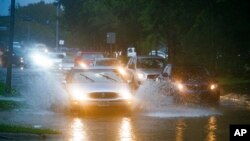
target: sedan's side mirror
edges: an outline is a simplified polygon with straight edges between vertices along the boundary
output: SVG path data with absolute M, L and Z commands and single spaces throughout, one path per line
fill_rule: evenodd
M 162 76 L 165 77 L 169 77 L 168 73 L 163 73 Z

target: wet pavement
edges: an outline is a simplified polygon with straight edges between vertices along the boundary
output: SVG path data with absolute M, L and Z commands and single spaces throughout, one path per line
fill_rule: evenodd
M 25 70 L 13 69 L 13 87 L 19 90 L 28 105 L 28 108 L 18 109 L 11 111 L 0 111 L 0 123 L 18 124 L 42 128 L 50 128 L 59 130 L 63 133 L 58 140 L 80 141 L 83 140 L 120 140 L 125 141 L 146 140 L 190 141 L 194 140 L 199 141 L 229 141 L 229 124 L 250 124 L 250 105 L 248 97 L 240 94 L 228 94 L 221 96 L 221 102 L 219 106 L 202 106 L 193 104 L 179 105 L 173 104 L 171 96 L 165 96 L 169 88 L 165 85 L 153 82 L 146 82 L 138 91 L 136 97 L 136 107 L 140 107 L 141 111 L 135 111 L 130 114 L 122 112 L 104 111 L 91 113 L 86 115 L 69 113 L 67 109 L 68 102 L 67 99 L 67 94 L 64 90 L 62 83 L 63 78 L 63 74 L 53 71 L 34 69 L 23 69 Z M 0 80 L 4 82 L 5 76 L 5 71 L 0 68 Z M 55 139 L 47 139 L 50 140 L 57 140 Z

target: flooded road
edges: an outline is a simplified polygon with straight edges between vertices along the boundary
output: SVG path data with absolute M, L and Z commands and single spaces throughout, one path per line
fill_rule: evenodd
M 179 105 L 174 104 L 171 96 L 167 95 L 169 88 L 165 85 L 153 82 L 147 82 L 141 86 L 136 95 L 136 100 L 135 107 L 140 108 L 141 112 L 135 111 L 130 114 L 119 112 L 106 111 L 85 115 L 69 113 L 67 109 L 68 102 L 66 93 L 61 82 L 64 76 L 60 73 L 43 70 L 23 70 L 13 69 L 13 86 L 20 91 L 29 107 L 21 109 L 16 109 L 12 111 L 0 111 L 0 123 L 20 124 L 40 128 L 50 128 L 59 130 L 63 133 L 59 140 L 77 141 L 88 140 L 118 140 L 125 141 L 146 140 L 150 141 L 154 140 L 183 141 L 229 141 L 229 124 L 250 124 L 250 108 L 249 99 L 247 96 L 236 94 L 228 94 L 221 96 L 221 102 L 219 106 L 202 106 L 193 104 Z M 0 70 L 0 80 L 4 80 L 4 70 Z

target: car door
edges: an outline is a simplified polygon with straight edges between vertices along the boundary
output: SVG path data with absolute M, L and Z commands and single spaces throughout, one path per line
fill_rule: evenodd
M 160 75 L 157 79 L 157 81 L 165 81 L 170 79 L 172 71 L 172 64 L 167 64 Z
M 162 73 L 167 73 L 169 77 L 171 75 L 172 69 L 172 64 L 167 64 Z
M 134 79 L 136 70 L 135 71 L 136 67 L 135 62 L 135 58 L 130 58 L 129 62 L 128 62 L 127 66 L 128 80 L 132 81 Z

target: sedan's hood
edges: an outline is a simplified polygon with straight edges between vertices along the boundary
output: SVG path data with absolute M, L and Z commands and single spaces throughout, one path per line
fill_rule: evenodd
M 211 83 L 212 81 L 210 79 L 206 78 L 199 77 L 201 78 L 195 77 L 197 78 L 192 78 L 186 79 L 182 82 L 185 84 L 190 85 L 206 85 Z
M 138 69 L 139 72 L 143 72 L 143 73 L 151 75 L 149 74 L 160 74 L 162 69 Z
M 130 91 L 129 85 L 125 83 L 84 83 L 78 84 L 80 83 L 76 83 L 74 84 L 70 84 L 67 86 L 68 90 L 73 89 L 75 88 L 80 89 L 88 93 L 93 92 L 114 92 L 119 93 L 125 91 Z

